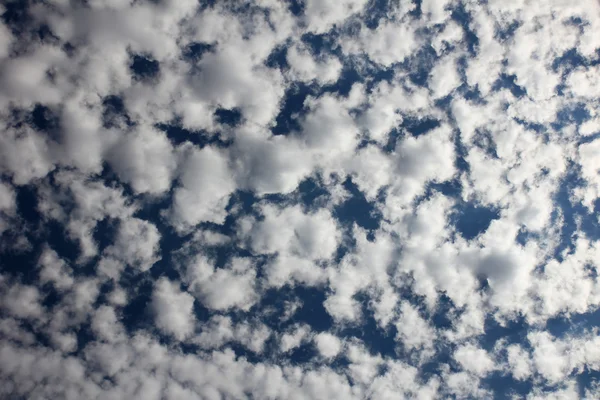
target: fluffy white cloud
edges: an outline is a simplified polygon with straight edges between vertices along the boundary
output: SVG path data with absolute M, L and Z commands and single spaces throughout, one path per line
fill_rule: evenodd
M 303 81 L 310 81 L 315 80 L 320 84 L 330 84 L 335 82 L 341 73 L 342 65 L 338 59 L 334 57 L 327 57 L 323 60 L 315 60 L 313 56 L 307 49 L 296 46 L 289 48 L 286 56 L 288 63 L 291 67 L 291 77 L 296 80 Z
M 240 47 L 228 47 L 216 52 L 207 55 L 197 64 L 198 72 L 192 75 L 191 82 L 192 95 L 206 102 L 215 103 L 224 108 L 229 109 L 240 107 L 242 111 L 251 121 L 261 124 L 267 124 L 276 116 L 279 100 L 283 94 L 283 87 L 281 83 L 281 77 L 278 71 L 268 69 L 255 62 L 247 52 L 243 51 L 244 43 L 239 43 Z
M 0 235 L 4 232 L 9 230 L 13 225 L 14 217 L 16 217 L 16 213 L 17 209 L 16 204 L 16 197 L 14 189 L 10 185 L 0 182 Z
M 294 326 L 292 330 L 283 334 L 280 338 L 280 348 L 282 352 L 287 352 L 296 348 L 301 345 L 304 340 L 309 336 L 310 332 L 310 327 L 306 325 L 301 325 L 299 326 Z
M 449 18 L 451 13 L 450 8 L 453 2 L 450 0 L 437 1 L 431 0 L 424 0 L 421 5 L 421 11 L 425 16 L 430 24 L 439 24 L 445 22 Z
M 171 185 L 173 172 L 176 165 L 172 147 L 165 135 L 152 129 L 133 131 L 126 135 L 118 142 L 110 153 L 111 165 L 122 180 L 130 184 L 137 193 L 144 193 L 159 194 L 168 190 Z
M 136 208 L 124 194 L 122 188 L 106 186 L 102 181 L 91 179 L 76 173 L 61 171 L 54 176 L 54 183 L 59 187 L 53 187 L 48 184 L 38 187 L 38 209 L 45 218 L 63 223 L 70 238 L 79 242 L 81 254 L 80 261 L 84 261 L 96 255 L 98 251 L 97 244 L 93 236 L 93 232 L 99 222 L 105 219 L 127 219 L 132 215 Z
M 156 226 L 146 221 L 135 218 L 130 218 L 121 221 L 118 230 L 114 245 L 109 248 L 106 252 L 115 258 L 142 271 L 148 270 L 156 262 L 161 258 L 158 256 L 160 236 Z
M 458 348 L 454 353 L 453 357 L 461 366 L 466 371 L 472 373 L 478 376 L 484 376 L 494 369 L 495 369 L 494 361 L 487 353 L 484 349 L 480 349 L 473 345 L 468 344 Z
M 8 28 L 2 23 L 0 26 L 0 58 L 4 58 L 8 56 L 13 39 L 12 35 Z
M 528 353 L 523 350 L 520 345 L 508 345 L 506 351 L 507 349 L 508 366 L 509 364 L 510 371 L 515 379 L 519 380 L 523 380 L 528 378 L 532 373 L 532 367 L 530 358 Z
M 109 342 L 115 342 L 121 340 L 124 336 L 124 332 L 114 308 L 107 306 L 101 306 L 96 312 L 93 318 L 91 326 L 93 330 L 100 339 Z
M 318 333 L 314 338 L 315 343 L 320 355 L 326 358 L 331 358 L 337 356 L 340 352 L 342 348 L 342 344 L 340 340 L 335 336 L 327 332 Z
M 363 27 L 359 33 L 358 37 L 352 36 L 342 38 L 341 44 L 344 51 L 349 54 L 367 54 L 371 60 L 385 67 L 389 67 L 396 63 L 401 63 L 417 49 L 418 41 L 414 31 L 417 28 L 408 22 L 401 24 L 387 21 L 380 24 L 376 29 L 372 30 Z
M 331 290 L 324 304 L 327 311 L 335 319 L 341 321 L 360 321 L 361 315 L 360 305 L 355 296 L 359 293 L 366 291 L 370 298 L 370 305 L 373 309 L 375 319 L 384 328 L 394 317 L 395 307 L 398 300 L 398 295 L 393 289 L 387 272 L 394 267 L 394 255 L 397 248 L 387 235 L 383 232 L 379 232 L 373 241 L 367 240 L 367 234 L 363 229 L 355 228 L 353 234 L 357 244 L 356 251 L 346 255 L 339 265 L 328 269 L 329 277 L 329 285 Z
M 422 357 L 426 357 L 431 354 L 436 337 L 435 330 L 420 316 L 418 312 L 413 306 L 406 302 L 402 302 L 400 306 L 400 313 L 398 321 L 396 323 L 397 335 L 397 339 L 409 350 L 417 349 L 422 351 Z
M 538 275 L 532 284 L 539 302 L 538 315 L 543 318 L 553 316 L 562 312 L 571 313 L 584 313 L 590 308 L 600 304 L 600 293 L 598 289 L 596 279 L 590 275 L 589 266 L 595 265 L 594 261 L 598 255 L 598 246 L 584 239 L 580 239 L 575 242 L 574 253 L 566 254 L 562 262 L 551 260 L 544 266 L 544 271 Z
M 35 179 L 44 177 L 49 172 L 54 169 L 54 156 L 49 141 L 42 136 L 27 128 L 17 130 L 3 127 L 4 133 L 0 139 L 0 147 L 2 154 L 1 166 L 4 173 L 11 175 L 14 182 L 19 185 L 26 184 Z
M 600 167 L 598 164 L 598 155 L 600 151 L 600 141 L 595 140 L 589 143 L 580 144 L 578 151 L 578 162 L 581 168 L 582 177 L 586 180 L 588 184 L 578 192 L 575 194 L 581 198 L 584 205 L 591 209 L 593 208 L 593 203 L 600 193 L 600 183 L 598 180 L 598 170 Z
M 316 33 L 323 33 L 329 30 L 333 25 L 342 23 L 347 18 L 353 14 L 361 11 L 368 1 L 364 0 L 344 0 L 336 2 L 324 2 L 316 0 L 307 0 L 304 12 L 309 31 L 313 31 Z
M 231 342 L 237 342 L 244 346 L 248 349 L 258 354 L 262 353 L 265 347 L 265 343 L 269 338 L 272 332 L 265 325 L 259 324 L 253 326 L 247 323 L 234 324 L 229 317 L 218 316 L 214 316 L 208 323 L 204 324 L 200 335 L 191 340 L 205 349 L 215 349 L 221 347 L 225 344 Z
M 302 127 L 301 138 L 322 163 L 329 163 L 332 157 L 338 156 L 342 157 L 352 152 L 358 143 L 358 130 L 347 108 L 342 99 L 336 98 L 330 95 L 326 95 L 316 98 L 310 97 L 306 99 L 304 105 L 310 110 L 301 122 Z
M 5 277 L 0 276 L 0 287 L 2 298 L 2 309 L 10 315 L 23 319 L 34 318 L 41 318 L 44 310 L 41 304 L 41 297 L 37 288 L 29 285 L 15 284 L 10 284 Z
M 60 259 L 57 253 L 49 247 L 45 247 L 40 257 L 38 263 L 40 267 L 39 278 L 41 283 L 51 282 L 58 290 L 62 290 L 70 288 L 73 284 L 74 280 L 71 274 L 71 268 L 69 268 L 64 260 Z
M 210 147 L 206 147 L 200 150 L 193 148 L 189 149 L 186 161 L 184 162 L 179 180 L 180 186 L 175 189 L 170 218 L 174 226 L 181 229 L 185 229 L 204 221 L 222 223 L 226 215 L 225 210 L 231 194 L 235 187 L 229 168 L 227 160 L 219 151 Z
M 195 319 L 193 311 L 194 298 L 189 294 L 180 290 L 177 283 L 171 282 L 164 278 L 162 278 L 156 282 L 153 290 L 151 307 L 154 314 L 155 325 L 164 333 L 172 336 L 178 340 L 183 340 L 188 337 L 194 332 L 195 324 Z
M 442 126 L 424 135 L 416 137 L 410 136 L 398 142 L 395 151 L 394 158 L 396 178 L 386 201 L 388 205 L 385 211 L 392 213 L 388 218 L 393 219 L 402 214 L 396 209 L 408 205 L 417 196 L 423 193 L 426 184 L 432 181 L 440 183 L 452 178 L 455 172 L 455 152 L 451 137 L 451 129 L 447 126 Z
M 281 193 L 286 194 L 295 190 L 300 182 L 312 172 L 313 162 L 309 153 L 300 141 L 281 136 L 270 137 L 263 133 L 248 129 L 241 131 L 236 138 L 236 142 L 232 154 L 234 169 L 240 186 L 250 189 L 261 195 L 271 193 Z
M 433 93 L 433 97 L 437 99 L 448 95 L 456 88 L 460 85 L 461 81 L 459 74 L 458 76 L 456 61 L 450 57 L 446 57 L 435 65 L 430 75 L 429 86 Z
M 244 259 L 233 259 L 226 268 L 215 268 L 212 262 L 201 255 L 189 261 L 184 266 L 184 280 L 190 286 L 192 293 L 200 299 L 205 306 L 211 309 L 225 311 L 233 308 L 237 308 L 248 311 L 258 299 L 256 284 L 256 272 L 251 261 Z
M 335 221 L 328 210 L 323 209 L 305 214 L 299 206 L 280 209 L 276 207 L 268 205 L 261 210 L 264 217 L 263 221 L 243 220 L 241 233 L 243 238 L 249 240 L 250 248 L 257 253 L 274 253 L 294 255 L 304 259 L 312 260 L 327 259 L 331 258 L 338 245 L 341 236 Z
M 7 213 L 13 213 L 16 207 L 15 199 L 15 195 L 14 191 L 11 186 L 4 183 L 0 181 L 0 210 Z

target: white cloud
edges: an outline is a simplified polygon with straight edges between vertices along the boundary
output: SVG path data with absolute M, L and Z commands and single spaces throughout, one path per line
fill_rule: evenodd
M 453 21 L 448 21 L 445 25 L 443 30 L 439 34 L 435 36 L 432 45 L 436 51 L 437 54 L 440 55 L 445 51 L 448 46 L 453 46 L 460 45 L 463 38 L 464 34 L 462 26 L 457 23 Z M 481 35 L 478 34 L 479 40 L 482 40 Z
M 193 294 L 207 307 L 211 309 L 225 311 L 233 308 L 237 308 L 248 311 L 258 299 L 256 284 L 256 273 L 250 260 L 238 258 L 232 259 L 227 268 L 215 268 L 212 262 L 200 255 L 193 259 L 185 262 L 184 269 L 185 273 L 184 280 L 190 287 Z
M 437 1 L 433 0 L 424 0 L 421 5 L 421 11 L 425 16 L 430 24 L 439 24 L 445 22 L 450 16 L 451 12 L 450 7 L 454 2 L 450 0 Z
M 98 222 L 106 218 L 112 219 L 129 218 L 136 208 L 124 194 L 122 189 L 107 186 L 101 181 L 90 179 L 76 173 L 61 171 L 54 176 L 55 187 L 50 185 L 38 186 L 38 209 L 45 218 L 58 221 L 66 225 L 66 229 L 70 238 L 79 242 L 81 254 L 80 260 L 85 260 L 96 255 L 98 251 L 97 246 L 93 237 L 93 232 Z
M 461 366 L 464 370 L 474 374 L 477 376 L 482 377 L 486 375 L 490 372 L 495 369 L 495 365 L 493 359 L 489 356 L 485 350 L 470 344 L 468 344 L 458 348 L 454 353 L 453 357 Z
M 317 349 L 322 357 L 328 358 L 332 358 L 338 355 L 342 348 L 342 344 L 340 340 L 335 336 L 327 332 L 323 332 L 316 335 L 314 339 Z
M 332 157 L 339 156 L 344 156 L 352 152 L 358 143 L 358 130 L 353 120 L 341 99 L 336 98 L 330 95 L 326 95 L 316 98 L 310 97 L 306 99 L 304 105 L 310 110 L 301 122 L 302 130 L 301 138 L 314 153 L 321 162 L 329 163 Z
M 333 318 L 339 321 L 360 321 L 361 314 L 360 305 L 355 296 L 360 292 L 367 293 L 370 298 L 369 305 L 373 308 L 375 320 L 384 328 L 393 319 L 398 296 L 390 284 L 388 272 L 394 266 L 393 262 L 396 248 L 392 240 L 383 232 L 379 231 L 373 241 L 367 240 L 367 232 L 355 226 L 353 234 L 357 247 L 355 251 L 346 255 L 338 266 L 328 268 L 330 291 L 324 304 L 327 311 Z
M 117 306 L 123 306 L 127 304 L 128 300 L 127 292 L 122 288 L 120 287 L 116 287 L 108 296 L 108 300 L 112 305 Z
M 178 284 L 170 281 L 162 277 L 155 283 L 152 295 L 152 300 L 151 307 L 154 314 L 155 325 L 165 334 L 173 336 L 176 340 L 183 340 L 190 336 L 194 331 L 195 327 L 195 318 L 193 312 L 194 299 L 190 294 L 181 291 Z
M 295 80 L 306 81 L 316 80 L 320 85 L 334 83 L 338 78 L 342 69 L 342 65 L 338 59 L 334 57 L 325 57 L 323 60 L 315 59 L 308 49 L 297 46 L 291 46 L 287 52 L 287 61 L 291 68 L 290 76 Z
M 309 335 L 311 331 L 309 325 L 295 325 L 292 330 L 281 335 L 279 340 L 280 344 L 280 350 L 285 353 L 290 351 L 300 346 L 302 342 L 306 340 Z
M 527 399 L 536 400 L 546 399 L 551 400 L 556 400 L 563 399 L 568 400 L 573 399 L 573 400 L 581 398 L 577 385 L 573 380 L 568 380 L 562 384 L 557 389 L 550 391 L 545 391 L 539 388 L 535 388 L 534 391 L 527 396 Z M 593 398 L 591 397 L 585 396 L 585 398 Z
M 226 159 L 219 151 L 210 147 L 206 147 L 200 150 L 193 148 L 189 149 L 186 161 L 184 162 L 179 180 L 180 186 L 175 189 L 173 203 L 170 217 L 173 225 L 178 228 L 185 229 L 204 221 L 222 223 L 226 215 L 225 211 L 230 195 L 235 187 Z
M 471 398 L 469 397 L 482 398 L 489 397 L 493 394 L 484 390 L 480 387 L 480 383 L 477 377 L 466 372 L 458 372 L 456 373 L 449 373 L 443 378 L 444 382 L 448 389 L 448 392 L 458 398 Z
M 274 118 L 277 113 L 279 101 L 284 92 L 279 71 L 268 69 L 256 62 L 246 50 L 244 42 L 221 49 L 214 53 L 207 54 L 197 65 L 198 72 L 192 75 L 191 82 L 192 95 L 203 101 L 228 109 L 240 107 L 244 115 L 251 121 L 263 125 L 267 124 Z
M 12 44 L 13 38 L 11 33 L 7 27 L 2 23 L 0 26 L 0 59 L 7 57 L 9 54 L 10 48 Z M 4 10 L 1 11 L 4 12 Z
M 0 210 L 6 213 L 10 213 L 12 214 L 15 210 L 16 206 L 15 197 L 15 193 L 12 187 L 0 181 Z
M 582 199 L 583 204 L 587 206 L 590 210 L 593 209 L 593 203 L 600 193 L 600 182 L 598 179 L 598 171 L 600 167 L 598 163 L 598 155 L 600 152 L 600 141 L 596 140 L 588 143 L 581 144 L 578 149 L 578 163 L 581 167 L 581 175 L 588 183 L 588 185 L 582 189 L 579 195 Z
M 243 232 L 242 238 L 249 240 L 250 248 L 257 253 L 278 253 L 284 255 L 290 255 L 310 260 L 331 259 L 341 237 L 336 223 L 329 211 L 323 209 L 305 214 L 299 206 L 290 207 L 281 209 L 268 205 L 261 208 L 264 220 L 260 221 L 247 220 L 244 224 L 251 224 L 247 232 Z
M 442 126 L 426 134 L 416 137 L 409 136 L 397 144 L 394 156 L 396 178 L 386 200 L 387 206 L 383 211 L 391 213 L 387 218 L 396 219 L 400 214 L 398 209 L 407 205 L 417 196 L 423 192 L 426 184 L 432 181 L 441 183 L 452 178 L 455 172 L 454 162 L 455 158 L 455 152 L 451 137 L 451 129 L 447 126 Z
M 159 243 L 160 239 L 160 235 L 156 226 L 147 221 L 134 218 L 130 218 L 120 221 L 114 244 L 106 250 L 106 254 L 114 258 L 143 272 L 151 268 L 153 264 L 160 260 L 158 253 L 160 248 Z
M 437 63 L 436 64 L 430 74 L 429 86 L 433 93 L 433 98 L 441 98 L 448 95 L 461 84 L 461 79 L 458 73 L 456 62 L 452 57 L 446 57 Z
M 408 302 L 402 302 L 400 306 L 400 314 L 396 323 L 397 334 L 396 339 L 402 343 L 409 351 L 415 349 L 422 351 L 422 357 L 426 358 L 432 354 L 433 346 L 437 336 L 435 330 L 420 316 L 418 311 Z
M 100 339 L 110 342 L 116 342 L 124 337 L 124 332 L 114 308 L 107 306 L 102 306 L 97 309 L 91 324 L 92 329 Z
M 597 133 L 600 133 L 600 119 L 598 118 L 593 118 L 581 124 L 579 128 L 579 133 L 582 135 L 586 136 L 593 135 Z
M 307 0 L 304 12 L 309 31 L 317 33 L 323 33 L 329 30 L 333 25 L 342 23 L 347 18 L 353 14 L 361 11 L 368 1 L 364 0 L 353 0 L 329 1 Z
M 406 88 L 399 82 L 394 82 L 392 85 L 384 81 L 377 84 L 373 89 L 372 93 L 364 101 L 368 101 L 369 106 L 363 114 L 359 117 L 358 122 L 362 128 L 368 130 L 369 136 L 378 143 L 385 144 L 389 136 L 390 131 L 398 126 L 403 120 L 402 115 L 415 116 L 420 117 L 432 111 L 429 106 L 431 101 L 428 92 L 425 88 Z M 355 85 L 358 89 L 361 86 Z
M 528 334 L 528 339 L 534 349 L 532 356 L 533 363 L 537 372 L 552 384 L 558 383 L 566 377 L 570 370 L 568 363 L 568 359 L 564 356 L 565 348 L 563 344 L 555 340 L 546 332 L 532 332 Z
M 471 11 L 473 12 L 473 21 L 471 25 L 476 33 L 479 43 L 477 56 L 469 59 L 466 71 L 467 83 L 472 86 L 477 86 L 480 92 L 485 96 L 489 94 L 492 87 L 502 70 L 502 63 L 506 49 L 496 38 L 495 23 L 494 18 L 483 8 L 473 7 Z
M 511 345 L 507 347 L 508 366 L 509 364 L 510 371 L 515 379 L 519 380 L 523 380 L 527 379 L 531 376 L 532 372 L 532 367 L 530 358 L 528 353 L 522 349 L 520 345 Z
M 594 265 L 599 250 L 596 245 L 584 239 L 580 239 L 574 242 L 575 247 L 573 254 L 565 254 L 564 259 L 560 262 L 552 260 L 545 264 L 543 273 L 540 273 L 532 283 L 535 295 L 539 300 L 537 314 L 540 318 L 546 318 L 557 315 L 562 312 L 571 313 L 584 313 L 589 309 L 600 304 L 600 292 L 597 287 L 596 280 L 589 275 L 586 266 Z
M 205 349 L 217 349 L 230 342 L 238 342 L 255 353 L 259 354 L 263 352 L 265 345 L 272 332 L 263 324 L 253 325 L 246 323 L 242 323 L 234 324 L 229 317 L 225 317 L 217 315 L 211 318 L 208 322 L 203 324 L 202 330 L 201 334 L 191 340 Z
M 127 134 L 117 143 L 110 153 L 111 165 L 122 180 L 131 184 L 136 193 L 143 193 L 160 194 L 170 189 L 175 163 L 172 147 L 165 135 L 152 129 L 141 129 Z
M 349 169 L 353 174 L 353 181 L 365 195 L 370 202 L 375 199 L 381 189 L 385 186 L 390 184 L 392 179 L 392 159 L 375 146 L 369 146 L 359 150 L 349 163 Z
M 54 169 L 54 158 L 51 148 L 51 144 L 44 138 L 30 129 L 26 128 L 17 130 L 3 127 L 4 133 L 0 139 L 0 149 L 2 155 L 0 165 L 5 173 L 11 175 L 14 182 L 19 185 L 26 184 L 35 179 L 41 178 Z
M 271 193 L 281 193 L 286 194 L 295 190 L 300 182 L 312 172 L 313 162 L 308 152 L 299 141 L 280 136 L 268 137 L 264 132 L 258 132 L 248 129 L 243 129 L 236 138 L 236 142 L 232 151 L 233 164 L 240 186 L 253 190 L 260 195 Z
M 63 98 L 62 90 L 67 88 L 54 86 L 46 75 L 46 71 L 53 68 L 57 64 L 64 60 L 64 54 L 56 48 L 45 46 L 37 46 L 34 51 L 24 54 L 20 57 L 8 58 L 2 60 L 2 73 L 0 77 L 0 81 L 2 84 L 2 90 L 0 93 L 0 105 L 5 108 L 11 100 L 16 105 L 29 108 L 38 102 L 43 103 L 58 104 Z
M 267 282 L 269 286 L 277 287 L 281 287 L 287 284 L 292 284 L 296 283 L 308 286 L 316 286 L 324 282 L 327 278 L 325 270 L 312 261 L 296 256 L 285 256 L 279 256 L 266 266 Z
M 396 397 L 400 392 L 403 396 L 422 399 L 438 397 L 439 383 L 435 377 L 422 384 L 418 381 L 417 374 L 417 369 L 402 362 L 396 361 L 388 361 L 385 365 L 387 371 L 383 374 L 376 377 L 369 388 L 368 392 L 374 399 L 386 399 Z
M 114 142 L 116 138 L 116 133 L 102 128 L 101 117 L 97 109 L 92 109 L 86 104 L 88 100 L 83 98 L 83 94 L 70 100 L 65 104 L 60 117 L 60 122 L 62 131 L 61 140 L 63 142 L 61 158 L 61 162 L 65 164 L 74 166 L 85 173 L 100 173 L 103 167 L 102 164 L 105 152 Z
M 516 83 L 525 89 L 529 97 L 536 100 L 543 100 L 554 96 L 556 87 L 561 77 L 550 69 L 554 58 L 561 55 L 569 49 L 576 47 L 577 39 L 577 28 L 573 25 L 569 24 L 559 15 L 553 15 L 551 8 L 539 12 L 535 19 L 537 23 L 529 20 L 516 29 L 511 45 L 507 53 L 507 69 L 509 73 L 516 75 Z
M 403 23 L 401 24 L 387 21 L 380 24 L 376 29 L 372 30 L 363 27 L 357 36 L 342 37 L 341 42 L 342 49 L 347 53 L 360 55 L 365 54 L 374 62 L 380 64 L 385 67 L 389 67 L 396 63 L 402 62 L 416 50 L 419 43 L 414 31 L 417 28 L 409 23 Z
M 37 288 L 33 286 L 18 284 L 18 283 L 10 285 L 4 276 L 0 276 L 0 286 L 2 301 L 2 309 L 6 311 L 9 315 L 20 318 L 26 319 L 31 318 L 33 319 L 42 318 L 44 310 L 41 304 L 41 296 Z
M 375 378 L 379 375 L 379 368 L 384 365 L 384 361 L 381 356 L 377 356 L 371 355 L 365 348 L 351 342 L 346 344 L 346 351 L 344 354 L 350 362 L 348 374 L 355 381 L 362 385 L 368 385 L 372 383 Z
M 5 231 L 9 231 L 10 229 L 15 227 L 14 221 L 16 216 L 17 207 L 16 206 L 16 195 L 14 189 L 10 185 L 0 182 L 0 235 L 2 235 Z
M 57 290 L 64 290 L 69 288 L 73 285 L 74 280 L 71 274 L 71 268 L 68 267 L 66 262 L 60 258 L 56 252 L 47 246 L 43 251 L 38 261 L 38 265 L 40 266 L 39 278 L 41 283 L 51 282 Z

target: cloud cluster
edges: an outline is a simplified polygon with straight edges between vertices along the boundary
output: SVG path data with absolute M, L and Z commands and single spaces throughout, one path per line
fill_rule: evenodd
M 0 9 L 0 398 L 179 399 L 599 398 L 600 394 L 597 320 L 600 303 L 599 273 L 600 119 L 600 4 L 596 1 L 377 1 L 140 1 L 98 0 L 81 2 L 55 1 L 10 1 Z

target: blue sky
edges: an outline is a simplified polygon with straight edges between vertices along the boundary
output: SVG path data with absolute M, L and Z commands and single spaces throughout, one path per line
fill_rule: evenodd
M 12 399 L 54 398 L 79 399 L 559 399 L 600 398 L 599 308 L 600 168 L 600 5 L 597 1 L 341 0 L 174 1 L 89 0 L 85 2 L 49 1 L 11 1 L 0 7 L 0 375 L 0 397 Z

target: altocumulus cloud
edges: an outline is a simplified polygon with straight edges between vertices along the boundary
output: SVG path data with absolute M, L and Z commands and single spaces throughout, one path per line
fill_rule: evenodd
M 437 398 L 600 399 L 600 286 L 598 268 L 600 257 L 600 4 L 595 0 L 487 0 L 292 0 L 217 1 L 177 0 L 10 0 L 0 5 L 0 395 L 4 399 L 433 399 Z

